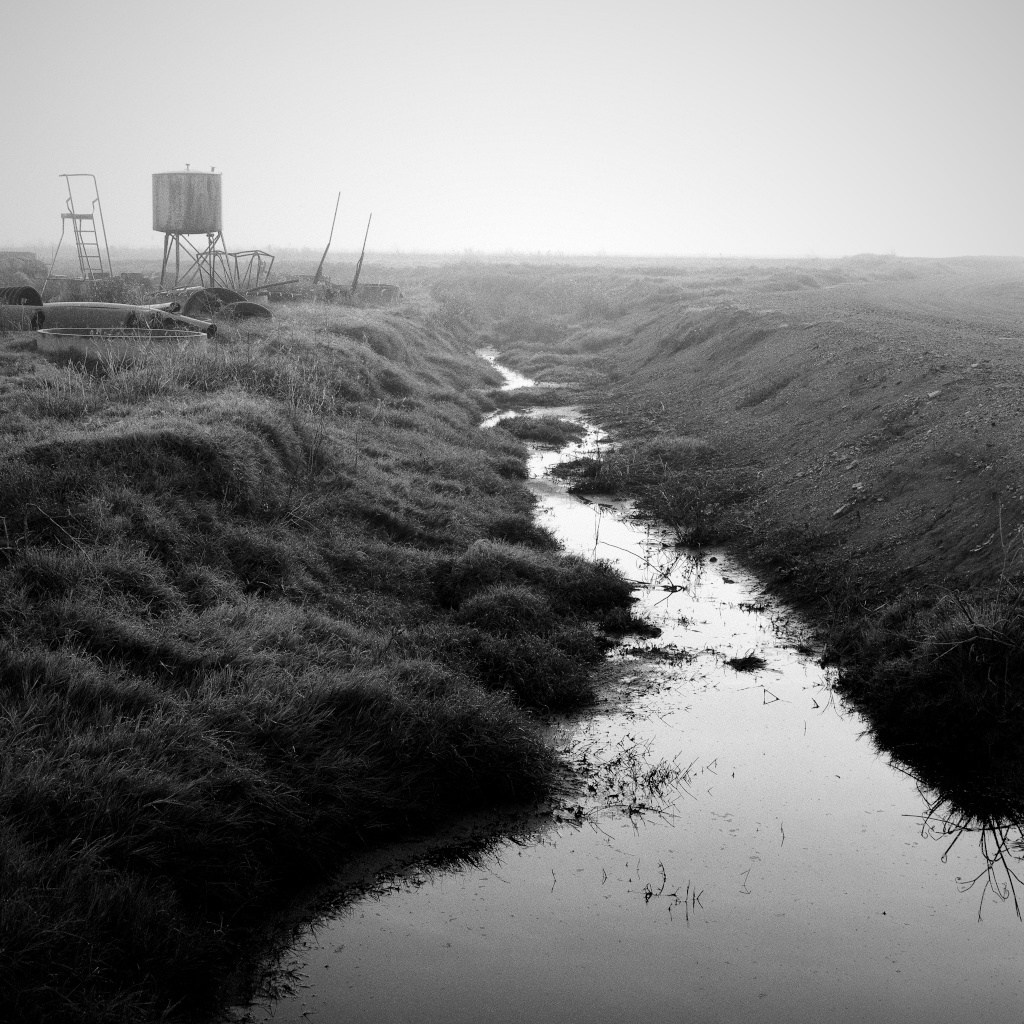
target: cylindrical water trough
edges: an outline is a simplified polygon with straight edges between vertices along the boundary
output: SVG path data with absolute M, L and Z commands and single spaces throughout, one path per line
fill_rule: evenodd
M 37 330 L 37 347 L 39 351 L 53 355 L 120 363 L 131 362 L 136 357 L 162 351 L 176 351 L 195 346 L 205 346 L 209 336 L 202 330 L 192 330 L 179 326 L 171 328 L 135 327 L 117 328 L 50 327 Z
M 214 337 L 217 331 L 217 324 L 148 306 L 97 302 L 58 302 L 43 304 L 46 328 L 101 329 L 139 328 L 200 332 L 208 338 Z

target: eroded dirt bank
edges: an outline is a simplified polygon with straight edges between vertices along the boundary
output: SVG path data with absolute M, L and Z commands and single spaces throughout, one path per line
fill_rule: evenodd
M 1022 520 L 1022 347 L 1024 343 L 1024 263 L 966 261 L 886 262 L 878 278 L 778 291 L 746 291 L 727 304 L 676 303 L 650 318 L 638 316 L 622 349 L 623 371 L 612 393 L 613 417 L 632 431 L 659 430 L 701 434 L 756 472 L 762 498 L 790 523 L 831 530 L 843 542 L 858 571 L 887 593 L 910 582 L 960 586 L 997 575 L 1003 568 L 1004 547 Z

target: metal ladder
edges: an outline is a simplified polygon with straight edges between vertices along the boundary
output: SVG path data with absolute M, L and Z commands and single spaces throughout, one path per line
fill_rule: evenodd
M 102 210 L 96 179 L 93 174 L 60 174 L 66 181 L 68 192 L 66 203 L 68 212 L 61 214 L 62 223 L 61 242 L 68 222 L 71 224 L 75 240 L 76 250 L 82 280 L 90 281 L 110 277 L 110 261 Z M 90 203 L 89 212 L 85 213 L 76 210 L 71 178 L 86 178 L 91 180 L 91 196 L 86 193 L 85 202 Z M 60 241 L 57 248 L 59 253 Z M 102 250 L 100 242 L 102 237 Z

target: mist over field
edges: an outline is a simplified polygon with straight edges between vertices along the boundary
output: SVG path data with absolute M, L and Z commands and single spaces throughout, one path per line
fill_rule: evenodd
M 713 5 L 645 0 L 626 9 L 607 0 L 520 3 L 513 12 L 494 2 L 325 6 L 302 0 L 285 10 L 270 2 L 203 4 L 188 0 L 167 11 L 103 0 L 86 8 L 63 1 L 50 9 L 61 31 L 51 33 L 36 9 L 22 4 L 6 14 L 7 39 L 47 39 L 45 69 L 32 46 L 9 46 L 0 73 L 0 84 L 12 107 L 37 112 L 23 131 L 27 154 L 0 167 L 0 246 L 49 249 L 59 237 L 63 195 L 59 174 L 86 171 L 98 176 L 112 245 L 159 245 L 150 225 L 150 175 L 186 169 L 223 172 L 225 234 L 231 249 L 323 247 L 336 194 L 343 194 L 335 244 L 357 249 L 368 212 L 376 215 L 372 245 L 380 251 L 828 256 L 869 252 L 919 256 L 1019 254 L 1024 230 L 1016 178 L 1024 144 L 1013 129 L 1023 76 L 1014 48 L 1024 17 L 1013 5 L 871 1 L 854 7 L 789 0 L 768 5 L 742 0 Z M 153 40 L 170 41 L 154 55 Z

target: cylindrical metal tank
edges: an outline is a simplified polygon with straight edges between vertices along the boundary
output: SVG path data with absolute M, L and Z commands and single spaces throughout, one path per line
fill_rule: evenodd
M 166 233 L 191 234 L 215 233 L 222 231 L 221 206 L 221 173 L 185 172 L 153 173 L 153 230 Z

